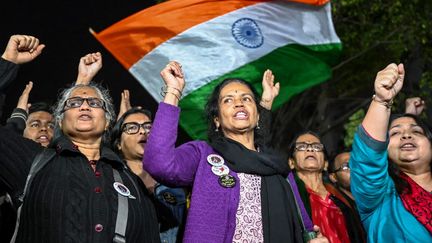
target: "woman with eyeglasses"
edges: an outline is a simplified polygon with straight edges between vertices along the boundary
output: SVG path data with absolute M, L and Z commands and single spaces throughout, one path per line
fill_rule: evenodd
M 341 192 L 324 178 L 324 174 L 327 169 L 328 162 L 326 150 L 318 134 L 310 131 L 299 133 L 290 145 L 288 150 L 289 160 L 289 164 L 294 173 L 295 180 L 302 198 L 302 201 L 312 222 L 320 227 L 322 234 L 328 238 L 331 243 L 360 242 L 366 242 L 364 232 L 357 212 L 354 204 L 346 199 Z
M 184 217 L 186 212 L 186 189 L 171 184 L 172 188 L 157 182 L 147 171 L 143 169 L 142 161 L 149 135 L 152 127 L 151 112 L 139 107 L 133 107 L 125 111 L 119 118 L 112 130 L 112 144 L 113 150 L 117 152 L 124 160 L 133 173 L 139 176 L 147 189 L 157 200 L 156 209 L 160 223 L 160 234 L 161 242 L 170 243 L 180 242 L 182 233 Z M 129 91 L 125 90 L 122 94 L 121 106 L 130 107 L 129 98 Z
M 351 192 L 350 181 L 350 169 L 349 164 L 350 152 L 346 151 L 336 154 L 333 159 L 329 160 L 328 172 L 330 181 L 335 184 L 340 191 L 345 195 L 348 200 L 355 200 Z
M 6 129 L 0 127 L 0 179 L 8 185 L 9 192 L 18 206 L 34 158 L 43 151 L 51 155 L 48 162 L 33 176 L 32 182 L 24 195 L 15 242 L 125 242 L 159 242 L 158 226 L 154 207 L 144 187 L 140 183 L 139 178 L 132 173 L 119 156 L 106 146 L 109 142 L 107 134 L 115 118 L 112 102 L 107 90 L 96 84 L 78 85 L 64 90 L 60 95 L 54 111 L 56 123 L 56 131 L 52 142 L 46 150 L 39 144 Z
M 270 70 L 266 71 L 263 78 L 263 96 L 260 103 L 259 97 L 252 85 L 244 80 L 232 78 L 224 80 L 214 88 L 208 99 L 205 109 L 208 121 L 208 141 L 191 141 L 176 147 L 176 140 L 180 111 L 178 106 L 185 84 L 182 68 L 179 63 L 172 61 L 160 72 L 165 84 L 162 92 L 165 96 L 158 108 L 143 159 L 143 167 L 158 181 L 185 186 L 192 186 L 191 200 L 186 223 L 183 242 L 216 242 L 303 242 L 303 232 L 293 193 L 285 178 L 290 169 L 283 158 L 260 142 L 260 119 L 265 111 L 258 108 L 259 103 L 268 110 L 279 91 L 279 84 L 274 84 L 274 77 Z M 320 235 L 314 242 L 327 242 Z
M 366 229 L 369 242 L 432 242 L 432 135 L 430 127 L 415 115 L 405 114 L 391 116 L 391 108 L 393 100 L 402 88 L 405 74 L 404 65 L 392 63 L 377 73 L 374 85 L 375 93 L 365 116 L 354 137 L 354 141 L 350 159 L 352 191 L 357 203 L 361 217 Z

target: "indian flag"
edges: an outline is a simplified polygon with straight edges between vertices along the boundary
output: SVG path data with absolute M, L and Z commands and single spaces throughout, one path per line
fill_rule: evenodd
M 153 97 L 158 102 L 162 101 L 161 90 L 163 83 L 160 72 L 170 60 L 176 60 L 182 64 L 186 79 L 186 84 L 180 103 L 181 111 L 180 126 L 194 139 L 205 139 L 207 126 L 204 116 L 204 107 L 207 99 L 216 85 L 226 78 L 231 77 L 241 78 L 250 82 L 262 93 L 261 85 L 262 75 L 266 69 L 271 69 L 275 76 L 276 81 L 281 83 L 280 94 L 274 102 L 273 108 L 277 109 L 294 95 L 331 78 L 331 66 L 337 63 L 342 46 L 333 26 L 330 1 L 326 0 L 272 1 L 246 0 L 170 0 L 143 10 L 122 20 L 94 35 L 113 55 L 142 85 Z

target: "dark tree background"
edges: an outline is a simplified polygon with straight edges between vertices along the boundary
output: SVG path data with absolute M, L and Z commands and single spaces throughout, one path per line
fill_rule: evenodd
M 332 8 L 334 25 L 343 45 L 343 51 L 341 62 L 333 68 L 333 75 L 332 79 L 300 94 L 278 110 L 274 112 L 273 139 L 273 145 L 284 151 L 298 131 L 311 130 L 320 133 L 327 148 L 331 154 L 350 146 L 352 141 L 352 135 L 360 122 L 371 100 L 373 93 L 373 83 L 377 72 L 384 68 L 391 63 L 404 63 L 406 72 L 405 82 L 402 92 L 396 99 L 392 112 L 402 112 L 404 108 L 405 97 L 419 96 L 426 100 L 427 110 L 424 114 L 430 118 L 432 113 L 431 89 L 432 85 L 432 31 L 432 2 L 428 0 L 377 0 L 373 1 L 363 0 L 341 0 L 332 2 Z

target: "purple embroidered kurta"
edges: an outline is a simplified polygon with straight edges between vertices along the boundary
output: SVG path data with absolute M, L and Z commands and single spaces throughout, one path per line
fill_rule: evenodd
M 226 188 L 221 186 L 218 182 L 218 176 L 212 173 L 211 166 L 207 161 L 207 156 L 216 153 L 205 141 L 195 141 L 186 143 L 176 148 L 174 143 L 176 142 L 180 108 L 161 102 L 156 113 L 152 129 L 145 150 L 143 161 L 144 168 L 158 181 L 164 184 L 174 186 L 192 186 L 192 194 L 191 203 L 188 213 L 183 242 L 231 243 L 234 234 L 235 226 L 236 214 L 239 202 L 239 179 L 236 173 L 232 171 L 228 173 L 236 178 L 236 185 L 232 188 Z

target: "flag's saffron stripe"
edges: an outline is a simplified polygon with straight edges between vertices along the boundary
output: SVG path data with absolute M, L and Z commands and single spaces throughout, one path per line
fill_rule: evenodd
M 334 30 L 330 10 L 330 3 L 320 7 L 288 2 L 278 1 L 257 4 L 234 11 L 196 26 L 182 33 L 158 46 L 136 63 L 129 70 L 141 83 L 157 102 L 163 99 L 160 93 L 162 82 L 159 73 L 170 60 L 176 60 L 182 64 L 187 81 L 183 94 L 186 95 L 217 78 L 265 55 L 280 47 L 295 43 L 303 45 L 317 45 L 341 42 Z M 252 33 L 247 37 L 247 31 Z
M 235 10 L 252 5 L 257 3 L 264 2 L 263 0 L 171 0 L 145 9 L 120 21 L 97 34 L 95 36 L 115 57 L 124 67 L 128 69 L 140 59 L 153 49 L 162 43 L 194 26 L 202 23 Z
M 207 125 L 205 118 L 205 103 L 216 85 L 226 78 L 241 78 L 251 82 L 258 92 L 262 92 L 261 84 L 263 72 L 267 69 L 271 69 L 275 74 L 275 81 L 281 83 L 281 88 L 280 93 L 273 105 L 275 109 L 291 98 L 292 96 L 301 92 L 308 88 L 325 81 L 331 77 L 331 65 L 337 63 L 341 49 L 341 43 L 334 44 L 307 46 L 292 44 L 279 48 L 267 55 L 260 58 L 218 78 L 193 92 L 181 100 L 180 105 L 182 109 L 180 123 L 183 129 L 194 139 L 206 139 Z

